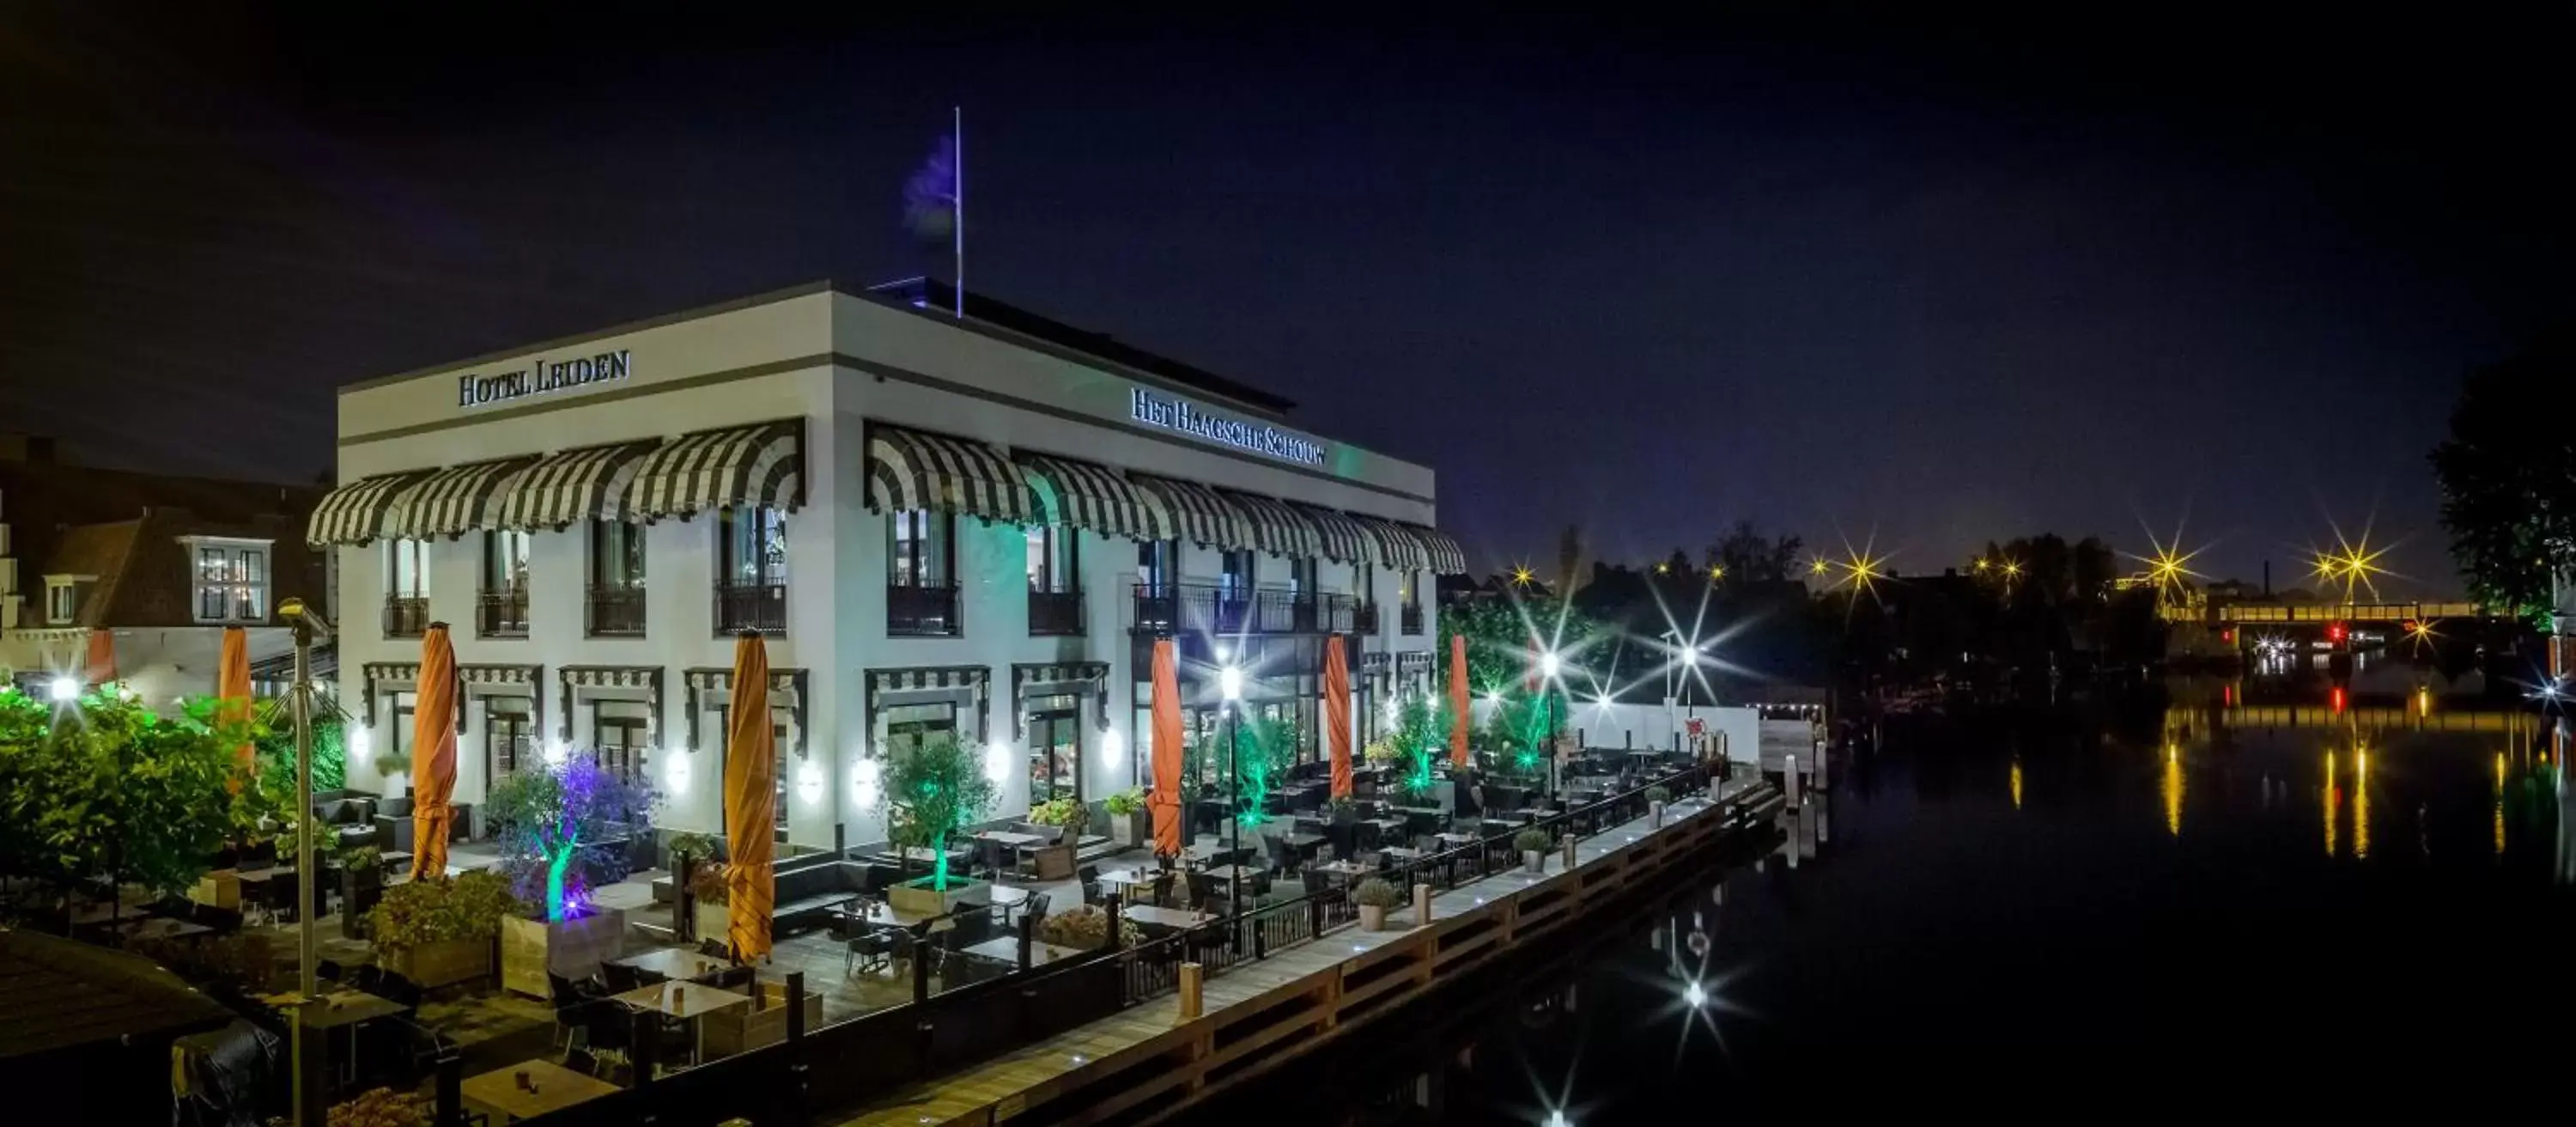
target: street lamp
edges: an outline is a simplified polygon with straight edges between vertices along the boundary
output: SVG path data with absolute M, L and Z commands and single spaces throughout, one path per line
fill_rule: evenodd
M 1238 730 L 1243 678 L 1240 668 L 1230 663 L 1221 667 L 1219 681 L 1227 725 L 1226 743 L 1233 800 L 1230 804 L 1228 850 L 1233 862 L 1229 867 L 1229 913 L 1240 916 L 1240 876 L 1242 859 L 1240 855 L 1240 830 L 1247 811 L 1243 810 L 1244 792 L 1240 771 L 1239 736 Z
M 1556 760 L 1555 742 L 1559 717 L 1552 688 L 1558 680 L 1562 665 L 1560 657 L 1553 649 L 1546 649 L 1539 654 L 1538 667 L 1541 677 L 1539 706 L 1544 710 L 1546 746 L 1541 750 L 1543 792 L 1552 796 L 1555 790 Z
M 309 656 L 316 642 L 329 640 L 334 629 L 327 619 L 297 598 L 284 599 L 276 609 L 291 627 L 294 657 L 291 705 L 295 731 L 298 918 L 298 987 L 295 1000 L 299 1012 L 290 1023 L 291 1120 L 300 1125 L 318 1121 L 318 1108 L 308 1108 L 304 1043 L 305 1024 L 300 1017 L 301 1008 L 312 1003 L 318 995 L 315 887 L 316 870 L 313 831 L 311 728 L 314 698 Z

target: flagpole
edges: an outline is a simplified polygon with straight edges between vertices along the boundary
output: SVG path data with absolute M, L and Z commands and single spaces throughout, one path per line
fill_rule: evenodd
M 952 146 L 955 160 L 954 175 L 953 253 L 954 259 L 954 279 L 953 294 L 955 319 L 962 320 L 965 285 L 964 251 L 965 203 L 962 121 L 962 106 L 952 107 Z

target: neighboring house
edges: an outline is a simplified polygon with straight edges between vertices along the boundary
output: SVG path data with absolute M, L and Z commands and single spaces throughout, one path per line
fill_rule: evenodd
M 327 589 L 325 556 L 306 547 L 300 533 L 321 490 L 141 474 L 57 464 L 44 444 L 0 441 L 0 675 L 38 693 L 57 676 L 85 680 L 91 635 L 103 628 L 113 642 L 116 680 L 164 711 L 185 695 L 211 693 L 223 628 L 246 626 L 254 668 L 284 660 L 290 644 L 274 608 L 288 596 L 322 603 Z

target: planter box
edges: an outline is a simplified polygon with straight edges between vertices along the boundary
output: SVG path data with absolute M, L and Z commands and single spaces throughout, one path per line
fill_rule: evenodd
M 785 1041 L 788 1015 L 784 983 L 760 983 L 759 1009 L 739 1004 L 711 1011 L 701 1017 L 706 1056 L 711 1058 L 727 1056 Z M 819 993 L 809 992 L 804 996 L 805 1026 L 809 1032 L 820 1027 L 822 1020 L 822 999 Z
M 1358 910 L 1362 929 L 1368 932 L 1381 932 L 1386 930 L 1386 916 L 1388 909 L 1372 905 L 1361 905 Z
M 694 938 L 701 943 L 710 939 L 720 943 L 728 941 L 730 914 L 729 906 L 711 904 L 696 900 L 692 905 L 693 913 Z
M 586 979 L 595 973 L 602 962 L 619 954 L 625 923 L 621 910 L 597 909 L 589 916 L 556 922 L 511 917 L 501 920 L 501 980 L 506 989 L 540 999 L 551 998 L 548 972 L 575 980 Z
M 931 889 L 928 885 L 931 878 L 923 877 L 887 887 L 888 904 L 895 910 L 927 915 L 945 915 L 964 905 L 981 905 L 989 902 L 990 886 L 985 882 L 961 878 L 952 878 L 945 892 Z
M 1545 851 L 1526 851 L 1522 853 L 1525 871 L 1531 874 L 1543 874 L 1546 855 Z
M 437 942 L 385 952 L 382 958 L 385 966 L 424 989 L 433 988 L 485 977 L 491 974 L 493 944 L 488 938 Z
M 237 871 L 228 869 L 211 872 L 202 877 L 188 896 L 192 901 L 228 911 L 239 911 L 241 907 L 241 884 Z
M 1106 816 L 1108 834 L 1114 843 L 1122 847 L 1132 848 L 1148 846 L 1151 842 L 1151 823 L 1149 812 L 1141 810 L 1133 814 L 1122 816 L 1112 814 Z

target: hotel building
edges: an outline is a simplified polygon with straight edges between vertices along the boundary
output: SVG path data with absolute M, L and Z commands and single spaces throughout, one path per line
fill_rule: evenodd
M 1220 663 L 1242 669 L 1246 712 L 1293 720 L 1306 760 L 1323 755 L 1318 700 L 1326 636 L 1345 636 L 1364 740 L 1397 694 L 1432 691 L 1435 574 L 1464 570 L 1458 546 L 1436 530 L 1432 470 L 1292 427 L 1287 400 L 971 294 L 959 319 L 942 284 L 919 281 L 860 291 L 819 283 L 343 388 L 338 395 L 339 482 L 313 514 L 308 539 L 331 548 L 341 611 L 340 699 L 378 748 L 409 750 L 422 629 L 448 621 L 463 681 L 457 802 L 479 806 L 491 781 L 552 755 L 595 754 L 661 789 L 660 828 L 718 833 L 734 636 L 755 629 L 768 639 L 783 841 L 816 848 L 883 837 L 882 760 L 905 743 L 948 733 L 982 754 L 1007 816 L 1058 795 L 1093 801 L 1144 782 L 1152 640 L 1178 640 L 1190 740 L 1215 724 Z M 384 784 L 355 752 L 350 785 Z

